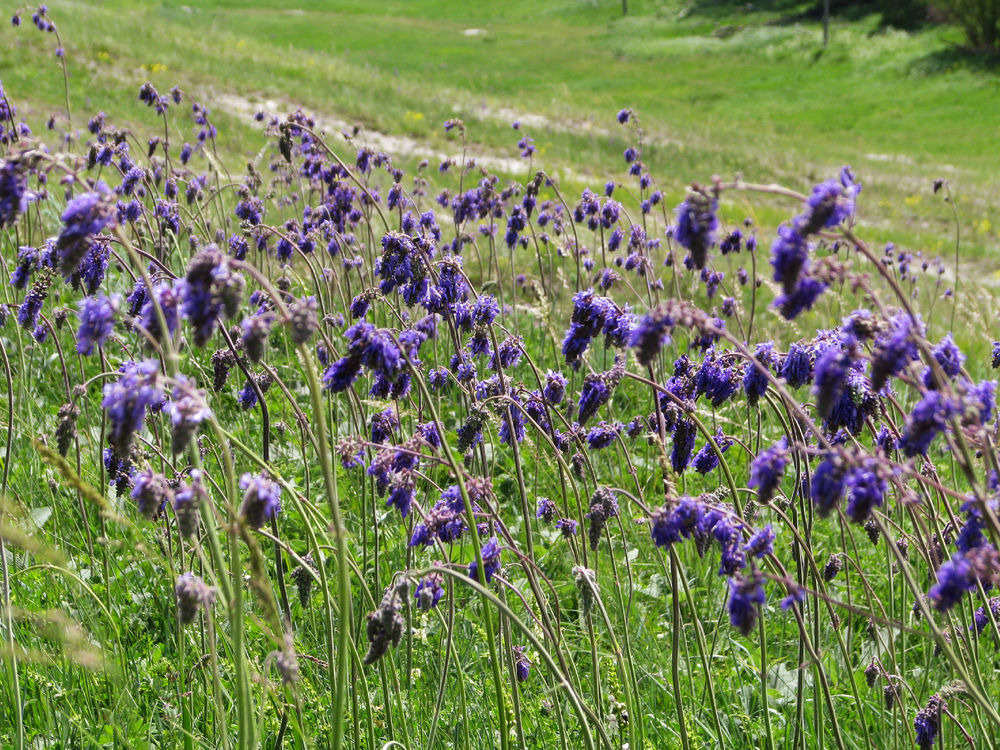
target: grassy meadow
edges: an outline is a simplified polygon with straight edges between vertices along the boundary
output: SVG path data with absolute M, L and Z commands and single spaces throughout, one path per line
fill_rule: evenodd
M 469 137 L 481 154 L 516 155 L 512 120 L 523 119 L 547 168 L 598 180 L 627 144 L 610 116 L 623 106 L 635 108 L 646 131 L 645 158 L 671 197 L 679 199 L 688 180 L 740 174 L 752 182 L 780 181 L 800 189 L 849 163 L 871 192 L 865 218 L 876 239 L 938 256 L 953 250 L 955 229 L 951 209 L 931 192 L 934 179 L 949 180 L 959 211 L 964 253 L 991 274 L 997 267 L 991 257 L 1000 224 L 995 205 L 999 160 L 990 145 L 1000 134 L 1000 81 L 981 58 L 955 51 L 961 33 L 945 25 L 911 33 L 880 27 L 878 15 L 833 23 L 830 48 L 821 50 L 821 25 L 800 17 L 804 3 L 763 3 L 751 13 L 739 2 L 632 2 L 625 18 L 616 2 L 377 2 L 143 3 L 113 1 L 70 4 L 61 31 L 66 36 L 73 106 L 86 113 L 88 101 L 98 101 L 118 121 L 142 121 L 130 89 L 149 79 L 162 89 L 179 83 L 210 101 L 212 92 L 225 92 L 261 104 L 272 101 L 414 141 L 433 153 L 455 151 L 440 128 L 443 121 L 456 115 L 469 121 Z M 9 42 L 0 53 L 6 85 L 31 92 L 23 101 L 43 117 L 61 108 L 62 79 L 40 38 L 11 34 Z M 218 106 L 224 147 L 245 159 L 263 144 L 243 117 Z M 784 214 L 764 208 L 763 223 L 777 223 Z M 729 207 L 735 219 L 749 207 Z
M 999 77 L 995 59 L 961 51 L 959 30 L 940 23 L 899 31 L 872 14 L 835 15 L 827 49 L 809 2 L 645 1 L 589 1 L 64 1 L 47 8 L 58 33 L 33 28 L 30 7 L 0 31 L 0 80 L 9 117 L 0 126 L 0 361 L 1 748 L 452 748 L 880 750 L 1000 747 L 1000 526 L 995 369 L 1000 365 Z

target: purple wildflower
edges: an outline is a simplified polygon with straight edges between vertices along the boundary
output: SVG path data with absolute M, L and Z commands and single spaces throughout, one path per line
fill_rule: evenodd
M 695 536 L 702 526 L 706 511 L 704 504 L 700 500 L 689 497 L 682 497 L 668 510 L 664 508 L 653 513 L 651 528 L 651 536 L 656 546 L 667 546 Z
M 174 494 L 165 476 L 154 472 L 148 468 L 135 474 L 131 496 L 134 501 L 140 514 L 148 520 L 154 520 L 158 517 L 168 503 L 172 503 Z
M 113 330 L 115 314 L 118 308 L 119 300 L 118 295 L 108 296 L 102 294 L 92 297 L 86 297 L 78 303 L 80 324 L 76 334 L 77 342 L 76 350 L 79 354 L 87 356 L 92 355 L 95 345 L 101 347 Z
M 275 320 L 275 314 L 269 311 L 265 311 L 244 318 L 241 324 L 241 337 L 248 359 L 254 363 L 260 362 L 263 357 L 265 343 Z
M 776 537 L 771 524 L 767 524 L 752 535 L 744 546 L 744 551 L 748 556 L 760 558 L 773 553 L 773 544 Z
M 245 281 L 229 267 L 229 259 L 213 245 L 208 245 L 197 253 L 188 264 L 185 280 L 179 286 L 182 301 L 180 310 L 194 328 L 193 342 L 197 346 L 204 346 L 211 336 L 220 317 L 231 318 L 238 312 Z
M 200 509 L 202 502 L 207 498 L 207 493 L 201 481 L 202 474 L 200 470 L 191 470 L 190 475 L 190 482 L 184 482 L 176 490 L 173 501 L 173 506 L 179 532 L 184 537 L 192 537 L 197 533 L 200 519 Z
M 992 597 L 986 606 L 981 606 L 975 611 L 973 624 L 969 626 L 970 631 L 975 631 L 978 635 L 986 628 L 990 621 L 991 613 L 994 620 L 1000 619 L 1000 597 Z M 988 606 L 989 613 L 986 611 Z
M 187 625 L 194 621 L 199 609 L 203 608 L 208 609 L 212 607 L 216 598 L 215 589 L 209 586 L 200 578 L 192 573 L 188 572 L 178 577 L 175 587 L 175 596 L 177 607 L 177 615 L 180 625 Z
M 415 588 L 414 597 L 418 610 L 427 611 L 437 606 L 444 593 L 444 578 L 442 574 L 438 573 L 431 573 L 420 579 Z
M 874 391 L 881 391 L 891 376 L 897 375 L 911 362 L 919 357 L 913 334 L 919 335 L 920 331 L 915 331 L 911 316 L 905 313 L 900 313 L 891 320 L 890 329 L 877 338 L 872 354 L 871 373 L 871 384 Z
M 783 361 L 780 374 L 792 388 L 797 388 L 809 382 L 812 377 L 812 366 L 811 355 L 807 347 L 794 342 L 790 347 Z
M 56 251 L 58 255 L 58 270 L 67 280 L 75 272 L 89 249 L 94 237 L 115 219 L 115 203 L 113 195 L 101 185 L 97 191 L 84 193 L 70 201 L 61 217 L 63 227 L 56 241 Z
M 675 228 L 674 237 L 680 245 L 690 251 L 693 264 L 697 270 L 705 266 L 708 251 L 714 242 L 715 233 L 718 228 L 718 220 L 716 216 L 717 202 L 701 191 L 692 192 L 676 209 L 677 222 Z
M 840 180 L 828 180 L 815 186 L 807 201 L 807 209 L 796 221 L 796 228 L 806 237 L 823 229 L 835 227 L 854 213 L 856 196 L 861 191 L 861 183 L 856 183 L 848 166 L 841 170 Z
M 43 305 L 47 297 L 50 283 L 49 277 L 41 277 L 32 287 L 26 295 L 24 300 L 18 309 L 17 318 L 19 325 L 26 330 L 33 328 L 36 324 Z
M 756 625 L 759 617 L 760 608 L 765 602 L 765 595 L 763 587 L 763 577 L 758 573 L 754 573 L 745 577 L 738 576 L 730 579 L 730 594 L 728 608 L 731 625 L 737 629 L 742 635 L 746 636 L 750 634 Z
M 748 403 L 752 406 L 756 405 L 760 398 L 766 393 L 769 383 L 767 376 L 760 367 L 769 372 L 775 363 L 774 347 L 772 343 L 766 342 L 757 345 L 754 355 L 754 361 L 749 362 L 743 376 L 743 387 Z
M 275 517 L 280 510 L 280 486 L 270 478 L 266 472 L 256 475 L 248 472 L 242 475 L 239 484 L 244 493 L 240 513 L 250 527 L 257 529 L 264 525 L 266 521 Z
M 578 527 L 578 522 L 575 520 L 567 518 L 559 518 L 555 524 L 555 528 L 560 531 L 564 538 L 569 538 L 577 535 Z
M 127 458 L 135 433 L 143 427 L 147 410 L 162 403 L 163 395 L 158 382 L 159 363 L 153 359 L 138 363 L 130 362 L 122 366 L 120 380 L 104 386 L 102 405 L 107 411 L 110 425 L 108 440 L 118 458 Z
M 481 554 L 483 562 L 483 573 L 485 582 L 490 583 L 494 575 L 500 571 L 501 565 L 500 560 L 501 550 L 495 537 L 491 537 L 481 549 Z M 478 565 L 475 559 L 468 565 L 468 574 L 471 579 L 478 580 Z
M 720 460 L 718 455 L 710 443 L 706 442 L 694 457 L 692 463 L 693 469 L 700 474 L 705 475 L 709 473 L 719 465 Z M 720 427 L 714 436 L 714 440 L 720 452 L 724 453 L 733 445 L 734 440 L 724 435 Z
M 758 488 L 758 502 L 762 504 L 768 503 L 774 495 L 780 484 L 785 468 L 789 462 L 788 448 L 786 439 L 782 439 L 763 451 L 751 463 L 748 487 Z
M 27 184 L 28 178 L 24 165 L 20 161 L 12 159 L 0 164 L 0 229 L 14 224 L 18 216 L 27 210 L 28 198 Z M 0 125 L 0 134 L 3 129 Z
M 171 442 L 174 454 L 179 454 L 183 452 L 194 436 L 202 422 L 212 416 L 212 411 L 208 406 L 203 392 L 196 389 L 184 376 L 178 375 L 178 381 L 173 390 L 171 401 L 166 410 L 170 413 L 171 423 Z
M 818 464 L 812 476 L 810 484 L 810 496 L 820 515 L 825 516 L 829 514 L 840 501 L 844 493 L 845 485 L 845 470 L 843 461 L 838 453 L 832 451 Z
M 525 650 L 523 646 L 514 646 L 512 650 L 513 652 L 515 672 L 516 679 L 520 682 L 525 682 L 529 676 L 532 663 L 525 654 Z
M 578 405 L 579 407 L 577 421 L 582 425 L 595 415 L 600 408 L 610 399 L 611 391 L 604 377 L 600 374 L 594 373 L 587 375 L 581 388 Z
M 588 432 L 586 437 L 586 441 L 589 447 L 593 450 L 599 450 L 608 447 L 613 444 L 623 426 L 619 423 L 609 423 L 602 421 Z
M 545 384 L 542 391 L 543 398 L 551 405 L 557 405 L 562 402 L 568 381 L 562 373 L 557 371 L 548 370 L 545 374 Z
M 873 509 L 882 505 L 886 489 L 886 481 L 880 470 L 880 465 L 876 459 L 868 459 L 858 466 L 854 467 L 847 473 L 846 482 L 848 493 L 847 515 L 856 523 L 863 523 L 867 520 Z
M 175 287 L 165 283 L 154 286 L 154 295 L 160 306 L 166 323 L 169 335 L 173 336 L 179 323 L 180 313 L 180 298 Z M 162 335 L 158 318 L 153 300 L 150 296 L 144 295 L 145 300 L 142 305 L 139 315 L 139 323 L 154 340 L 162 342 Z
M 678 474 L 682 473 L 687 467 L 690 462 L 696 439 L 697 429 L 693 421 L 685 418 L 680 418 L 675 425 L 673 435 L 673 443 L 670 457 L 672 469 Z
M 772 256 L 771 261 L 774 271 L 773 279 L 782 285 L 783 290 L 786 295 L 791 295 L 796 287 L 802 272 L 807 268 L 808 264 L 810 247 L 804 238 L 791 225 L 783 224 L 778 229 L 778 236 L 772 246 Z
M 401 517 L 406 518 L 410 510 L 414 496 L 414 483 L 409 471 L 397 475 L 397 478 L 390 488 L 386 503 L 387 507 L 394 506 L 399 510 Z
M 963 554 L 956 554 L 948 561 L 941 565 L 937 572 L 937 582 L 930 588 L 928 595 L 937 610 L 941 612 L 946 612 L 958 604 L 965 593 L 974 589 L 976 585 L 976 577 L 972 566 Z
M 636 359 L 642 366 L 649 366 L 654 362 L 662 347 L 670 343 L 670 332 L 675 324 L 675 320 L 668 312 L 666 306 L 661 305 L 655 308 L 642 318 L 632 331 L 628 346 L 636 350 Z
M 936 694 L 931 696 L 926 705 L 917 712 L 914 722 L 915 737 L 919 750 L 933 750 L 940 727 L 940 716 L 945 702 Z
M 954 378 L 959 375 L 965 360 L 965 356 L 954 342 L 950 332 L 932 349 L 932 354 L 947 378 Z M 933 371 L 929 368 L 924 372 L 923 381 L 928 388 L 937 388 L 938 386 L 933 375 Z
M 920 402 L 918 402 L 909 416 L 897 446 L 908 458 L 926 453 L 931 443 L 937 435 L 944 431 L 947 421 L 954 409 L 952 402 L 938 391 L 928 391 Z
M 816 397 L 816 408 L 820 417 L 825 418 L 829 415 L 831 410 L 847 386 L 847 379 L 851 370 L 852 358 L 849 351 L 845 351 L 839 343 L 831 343 L 816 357 L 813 393 Z
M 501 444 L 511 445 L 512 439 L 519 443 L 525 439 L 525 421 L 524 412 L 521 407 L 519 397 L 513 395 L 510 402 L 502 412 L 498 434 Z
M 541 497 L 537 502 L 536 517 L 547 523 L 554 521 L 558 513 L 558 509 L 555 503 L 549 498 Z

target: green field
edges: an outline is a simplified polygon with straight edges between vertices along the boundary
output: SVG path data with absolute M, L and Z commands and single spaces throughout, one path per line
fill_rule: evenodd
M 627 18 L 616 1 L 488 2 L 284 2 L 144 2 L 60 3 L 55 9 L 68 53 L 73 107 L 78 119 L 91 115 L 89 102 L 100 101 L 115 122 L 150 122 L 131 94 L 147 78 L 163 89 L 178 83 L 211 106 L 218 91 L 244 100 L 244 111 L 230 101 L 214 108 L 223 143 L 236 156 L 254 155 L 263 142 L 248 126 L 246 114 L 263 102 L 302 107 L 316 115 L 415 140 L 415 151 L 456 153 L 440 127 L 448 117 L 464 117 L 476 152 L 516 157 L 512 119 L 523 119 L 547 170 L 572 169 L 573 182 L 604 184 L 627 141 L 613 119 L 620 107 L 634 107 L 646 132 L 645 160 L 673 201 L 688 182 L 739 173 L 752 182 L 780 181 L 800 189 L 850 163 L 867 186 L 860 216 L 872 237 L 930 255 L 952 255 L 955 235 L 951 209 L 930 189 L 934 179 L 948 179 L 959 210 L 963 256 L 977 259 L 989 275 L 1000 265 L 996 203 L 1000 151 L 991 147 L 1000 133 L 1000 79 L 981 58 L 956 52 L 960 31 L 942 25 L 911 33 L 880 27 L 878 15 L 833 23 L 830 47 L 822 51 L 820 23 L 802 19 L 794 2 L 759 4 L 764 10 L 749 12 L 738 2 L 632 2 Z M 4 83 L 17 99 L 45 114 L 62 106 L 62 79 L 45 36 L 7 30 L 0 60 Z M 765 211 L 760 221 L 775 224 L 786 210 Z M 728 206 L 734 218 L 746 209 Z
M 994 58 L 963 52 L 955 26 L 883 27 L 879 14 L 834 17 L 826 50 L 821 25 L 799 0 L 662 0 L 593 0 L 93 1 L 52 2 L 59 35 L 0 27 L 2 91 L 56 157 L 31 152 L 30 200 L 0 232 L 0 594 L 0 750 L 273 748 L 637 750 L 913 750 L 921 711 L 945 696 L 936 749 L 1000 750 L 1000 598 L 999 520 L 1000 498 L 998 427 L 989 385 L 1000 363 L 1000 211 L 1000 71 Z M 786 316 L 771 303 L 785 288 L 770 261 L 778 224 L 819 210 L 771 183 L 806 193 L 848 164 L 864 185 L 855 211 L 801 232 L 810 264 L 794 287 L 820 279 L 824 291 L 803 314 Z M 40 251 L 79 217 L 63 215 L 68 197 L 101 191 L 79 178 L 98 176 L 117 191 L 101 229 L 85 232 L 87 245 L 111 253 L 93 290 Z M 716 176 L 762 188 L 723 191 L 707 265 L 685 267 L 674 211 L 690 184 Z M 197 139 L 189 102 L 172 102 L 163 121 L 137 97 L 146 80 L 166 95 L 175 84 L 208 108 L 219 139 L 179 165 L 180 143 Z M 182 502 L 143 509 L 127 467 L 162 475 L 173 499 L 202 483 L 194 533 L 181 530 Z M 939 607 L 942 569 L 976 521 L 985 536 L 960 554 L 993 571 L 967 575 L 956 604 Z M 132 133 L 131 153 L 85 168 L 90 142 L 114 142 L 120 132 L 85 127 L 97 110 Z M 622 151 L 637 144 L 664 201 L 646 215 Z M 657 528 L 686 498 L 719 513 L 664 542 Z M 255 524 L 241 477 L 278 483 L 281 509 Z M 583 189 L 602 190 L 616 180 L 607 225 L 572 217 Z M 316 117 L 332 151 L 305 134 L 260 124 L 299 108 Z M 920 261 L 940 255 L 944 271 L 911 274 L 878 261 L 887 242 Z M 215 590 L 184 623 L 176 580 L 190 571 Z M 461 530 L 427 545 L 411 541 L 443 503 Z M 391 611 L 399 642 L 365 663 L 378 611 Z M 100 300 L 111 311 L 105 336 L 86 352 L 85 307 Z M 448 200 L 479 183 L 490 210 L 460 220 Z M 752 479 L 762 455 L 787 450 L 773 493 Z M 600 318 L 576 361 L 566 353 L 581 309 Z M 473 579 L 488 536 L 503 546 L 496 579 Z M 388 285 L 391 244 L 407 242 L 411 278 Z M 357 149 L 387 150 L 405 177 L 356 163 Z M 441 605 L 415 607 L 412 586 L 442 575 Z M 740 584 L 766 580 L 766 598 L 732 615 Z M 437 164 L 467 154 L 499 177 L 495 187 L 479 173 Z M 784 368 L 794 344 L 804 353 L 809 376 L 792 385 Z M 818 467 L 829 461 L 841 485 L 824 507 Z M 130 312 L 127 296 L 146 284 L 168 295 Z M 737 227 L 760 248 L 725 253 L 721 240 Z M 565 398 L 540 394 L 548 371 L 566 373 Z M 128 389 L 128 362 L 147 359 L 155 374 Z M 21 169 L 21 142 L 0 145 L 0 167 Z M 497 311 L 460 324 L 458 315 L 491 295 Z M 661 324 L 653 356 L 630 333 Z M 819 384 L 819 358 L 837 375 L 835 398 Z M 387 487 L 410 489 L 413 508 L 393 507 Z M 741 546 L 771 524 L 771 551 Z M 170 149 L 144 153 L 148 138 L 169 131 Z M 409 208 L 437 212 L 427 224 L 407 226 Z M 405 606 L 379 601 L 403 579 Z M 578 534 L 540 512 L 547 498 Z M 888 359 L 897 367 L 879 388 L 872 373 Z M 849 508 L 867 491 L 879 497 L 857 517 Z M 931 435 L 923 452 L 902 447 L 923 429 Z M 584 419 L 584 400 L 604 387 L 604 400 Z M 947 407 L 920 418 L 914 405 L 937 400 Z M 116 442 L 143 396 L 137 428 Z M 751 399 L 752 376 L 763 368 L 767 385 Z M 534 138 L 535 156 L 519 156 L 520 137 Z M 510 242 L 504 233 L 524 211 L 529 216 Z M 626 106 L 638 118 L 620 127 L 615 114 Z M 835 185 L 837 209 L 854 197 Z M 443 124 L 462 118 L 466 139 Z M 462 443 L 479 419 L 479 442 Z M 523 681 L 517 658 L 533 660 Z M 611 248 L 611 226 L 627 238 Z

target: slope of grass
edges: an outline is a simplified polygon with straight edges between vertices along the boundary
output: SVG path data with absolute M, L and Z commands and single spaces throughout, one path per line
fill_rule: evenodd
M 850 162 L 866 184 L 865 214 L 879 239 L 933 254 L 950 253 L 954 234 L 950 208 L 930 193 L 934 178 L 948 179 L 960 209 L 964 253 L 995 269 L 998 218 L 993 200 L 1000 162 L 988 145 L 998 134 L 998 78 L 953 56 L 945 69 L 940 64 L 960 36 L 944 26 L 914 33 L 879 28 L 877 17 L 834 23 L 831 46 L 823 52 L 819 24 L 794 21 L 803 4 L 778 4 L 780 9 L 749 12 L 734 5 L 632 2 L 624 19 L 618 3 L 560 0 L 550 3 L 355 2 L 249 3 L 230 0 L 189 5 L 171 0 L 151 6 L 123 0 L 102 3 L 74 3 L 55 8 L 68 49 L 78 111 L 89 113 L 87 99 L 119 103 L 118 120 L 141 121 L 145 115 L 128 94 L 148 77 L 163 89 L 176 82 L 199 91 L 224 90 L 245 96 L 293 102 L 386 132 L 407 134 L 440 149 L 444 144 L 443 120 L 458 115 L 470 120 L 470 137 L 483 147 L 512 154 L 517 137 L 508 121 L 518 115 L 541 114 L 553 125 L 528 128 L 547 164 L 566 165 L 597 180 L 628 143 L 612 118 L 623 105 L 635 108 L 647 133 L 645 160 L 674 199 L 687 181 L 738 172 L 755 181 L 784 180 L 800 188 Z M 46 110 L 60 106 L 61 78 L 56 71 L 41 77 L 39 67 L 52 43 L 30 30 L 4 30 L 10 43 L 0 54 L 5 82 L 13 97 Z M 223 133 L 223 145 L 248 157 L 261 143 L 242 126 Z
M 832 48 L 817 57 L 818 26 L 789 23 L 800 4 L 748 15 L 730 6 L 630 3 L 633 14 L 622 20 L 615 2 L 408 3 L 234 2 L 183 4 L 60 3 L 52 8 L 67 45 L 74 126 L 98 108 L 145 139 L 162 125 L 134 96 L 147 77 L 164 91 L 176 82 L 212 106 L 223 155 L 238 175 L 266 142 L 246 118 L 213 104 L 213 92 L 296 104 L 388 133 L 410 135 L 430 151 L 460 148 L 440 123 L 458 114 L 468 120 L 473 153 L 515 153 L 510 118 L 524 117 L 545 168 L 563 169 L 571 192 L 625 174 L 621 153 L 635 135 L 613 123 L 620 106 L 634 106 L 646 131 L 644 155 L 674 205 L 688 180 L 740 172 L 757 181 L 778 180 L 803 188 L 851 161 L 866 183 L 860 210 L 864 236 L 934 252 L 951 252 L 950 208 L 930 190 L 933 177 L 949 176 L 962 211 L 965 251 L 994 266 L 993 77 L 967 69 L 927 72 L 951 39 L 949 30 L 873 33 L 875 18 L 835 26 Z M 128 496 L 107 492 L 113 511 L 102 515 L 29 441 L 56 428 L 56 413 L 75 383 L 115 367 L 127 349 L 109 346 L 112 360 L 74 358 L 74 324 L 53 330 L 46 346 L 9 322 L 2 341 L 14 369 L 9 510 L 39 542 L 38 550 L 12 552 L 19 641 L 38 648 L 22 661 L 21 690 L 31 747 L 214 745 L 218 726 L 236 730 L 233 628 L 218 611 L 221 667 L 208 658 L 215 648 L 175 624 L 173 574 L 197 562 L 162 529 L 139 520 Z M 853 549 L 858 561 L 830 585 L 831 596 L 852 604 L 836 629 L 810 604 L 810 628 L 821 656 L 814 664 L 801 649 L 792 615 L 779 609 L 780 591 L 769 590 L 766 637 L 738 637 L 729 626 L 716 556 L 678 549 L 679 578 L 691 589 L 682 602 L 636 508 L 627 506 L 600 570 L 604 601 L 634 663 L 648 747 L 680 747 L 671 660 L 677 654 L 691 746 L 755 747 L 773 733 L 778 747 L 834 747 L 833 730 L 816 675 L 825 668 L 848 747 L 911 748 L 913 713 L 951 674 L 926 637 L 866 619 L 885 602 L 891 622 L 911 622 L 912 595 L 892 568 L 886 544 L 871 545 L 860 527 L 811 522 L 805 503 L 790 510 L 809 518 L 809 548 L 820 566 L 836 550 Z M 513 719 L 497 720 L 484 627 L 476 600 L 462 585 L 446 613 L 413 614 L 415 628 L 378 668 L 352 670 L 350 743 L 375 749 L 392 736 L 419 748 L 435 725 L 440 746 L 492 747 Z M 267 441 L 276 470 L 288 483 L 278 537 L 302 555 L 309 529 L 329 553 L 335 544 L 322 499 L 325 489 L 300 409 L 316 424 L 298 362 L 284 333 L 275 333 L 267 356 L 289 385 L 270 391 L 271 438 L 258 411 L 237 407 L 238 372 L 211 405 L 237 449 L 238 472 L 258 470 L 252 455 Z M 323 746 L 330 732 L 326 625 L 318 605 L 290 604 L 303 680 L 295 689 L 280 686 L 264 611 L 248 587 L 245 635 L 258 704 L 253 715 L 264 746 Z M 515 535 L 537 528 L 537 562 L 560 606 L 562 648 L 589 705 L 620 699 L 614 630 L 584 624 L 565 539 L 520 511 L 517 458 L 490 433 L 478 469 L 491 478 Z M 336 468 L 356 574 L 353 629 L 363 648 L 364 614 L 374 609 L 388 575 L 432 559 L 406 545 L 416 513 L 402 523 L 363 476 Z M 53 39 L 29 29 L 3 31 L 0 63 L 7 92 L 37 126 L 62 107 L 62 78 L 52 56 Z M 568 706 L 533 651 L 532 680 L 504 694 L 530 746 L 581 746 L 577 733 L 560 729 Z M 812 312 L 789 324 L 759 300 L 757 335 L 787 343 L 834 325 L 865 300 L 845 286 L 829 290 Z M 542 369 L 565 367 L 557 348 L 567 320 L 525 291 L 515 315 L 503 315 Z M 600 482 L 662 497 L 656 450 L 640 439 L 630 453 L 592 452 Z M 976 378 L 986 376 L 995 299 L 973 294 L 964 280 L 956 334 Z M 779 436 L 780 412 L 705 407 L 704 420 L 739 435 L 756 451 Z M 104 439 L 99 380 L 93 382 L 79 422 L 83 481 L 101 488 Z M 564 475 L 542 439 L 531 433 L 521 457 L 531 500 L 565 493 Z M 900 676 L 915 688 L 900 710 L 883 709 L 881 690 L 864 688 L 861 670 L 872 658 L 897 651 Z M 754 214 L 765 236 L 798 206 L 728 195 L 722 207 L 726 229 Z M 388 405 L 361 392 L 357 403 L 330 397 L 327 417 L 339 437 L 364 433 L 370 415 Z M 937 341 L 954 309 L 932 277 L 921 283 L 919 303 Z M 648 413 L 652 394 L 628 380 L 605 410 L 610 420 Z M 170 465 L 169 419 L 152 416 L 146 449 L 152 462 Z M 474 278 L 500 290 L 513 273 L 536 262 L 531 250 L 496 259 L 497 277 Z M 210 351 L 185 347 L 181 369 L 208 384 Z M 208 476 L 221 483 L 224 440 L 205 435 Z M 548 282 L 565 304 L 573 263 L 563 258 Z M 333 290 L 312 287 L 300 264 L 294 273 L 295 293 L 315 292 L 325 306 Z M 715 490 L 722 479 L 687 474 L 678 491 Z M 946 458 L 934 453 L 946 488 L 967 489 Z M 739 446 L 727 458 L 743 489 L 749 460 Z M 47 310 L 75 304 L 75 295 L 58 282 Z M 272 221 L 300 214 L 301 204 L 274 201 Z M 459 188 L 456 170 L 432 177 L 433 190 Z M 730 282 L 747 254 L 716 259 Z M 277 574 L 267 537 L 260 535 L 269 586 Z M 428 347 L 426 361 L 446 362 L 450 353 L 444 340 Z M 116 266 L 107 288 L 128 291 L 133 280 Z M 168 113 L 178 132 L 195 137 L 183 109 Z M 989 665 L 995 646 L 983 640 L 985 684 L 997 686 Z M 60 207 L 45 201 L 45 230 L 56 231 Z M 0 721 L 0 746 L 13 745 L 13 722 Z M 511 563 L 513 592 L 527 590 L 526 575 Z M 707 704 L 705 678 L 711 676 L 722 714 Z M 239 582 L 250 552 L 239 546 L 233 575 Z M 12 264 L 18 242 L 4 234 L 3 259 Z M 428 413 L 403 406 L 408 430 Z M 15 305 L 23 294 L 4 283 L 0 299 Z M 957 728 L 947 726 L 946 747 L 962 746 Z M 448 553 L 464 565 L 473 553 L 461 545 Z M 445 412 L 450 440 L 463 413 Z M 58 616 L 64 611 L 85 630 L 83 639 Z M 735 288 L 745 310 L 752 304 L 751 287 Z M 606 369 L 611 352 L 597 350 L 592 365 Z M 107 671 L 80 666 L 99 652 Z M 679 335 L 663 364 L 687 350 Z M 893 523 L 906 524 L 904 505 L 892 504 Z M 444 467 L 431 467 L 442 487 L 453 481 Z M 709 306 L 691 276 L 684 290 Z M 517 630 L 504 636 L 505 649 L 525 641 Z M 787 558 L 790 534 L 781 528 L 781 556 Z M 751 509 L 776 524 L 775 508 Z M 138 338 L 128 331 L 123 342 L 139 353 Z M 378 325 L 396 325 L 381 306 Z M 972 726 L 977 740 L 993 727 Z M 207 168 L 200 154 L 190 168 Z

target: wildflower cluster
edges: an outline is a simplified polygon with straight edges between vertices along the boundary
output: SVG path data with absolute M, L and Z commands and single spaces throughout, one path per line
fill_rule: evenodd
M 899 252 L 879 258 L 853 232 L 861 185 L 849 168 L 805 194 L 735 181 L 692 185 L 672 213 L 645 161 L 637 112 L 622 108 L 616 120 L 636 140 L 624 151 L 624 172 L 573 202 L 546 172 L 508 181 L 463 155 L 409 174 L 356 132 L 347 148 L 301 111 L 258 118 L 272 144 L 261 160 L 223 184 L 210 110 L 176 87 L 163 94 L 147 82 L 137 96 L 169 129 L 182 101 L 192 105 L 189 140 L 158 135 L 139 141 L 98 112 L 54 154 L 15 123 L 16 111 L 0 88 L 0 221 L 9 287 L 0 311 L 5 341 L 17 343 L 14 379 L 38 378 L 38 394 L 60 391 L 58 402 L 38 405 L 47 423 L 30 426 L 41 457 L 72 489 L 77 505 L 62 504 L 90 557 L 127 546 L 130 556 L 73 567 L 96 593 L 157 570 L 138 602 L 173 601 L 178 625 L 206 624 L 198 649 L 230 646 L 200 663 L 180 627 L 155 630 L 171 646 L 172 680 L 210 663 L 214 681 L 234 680 L 245 732 L 251 695 L 264 696 L 266 667 L 274 662 L 290 693 L 277 743 L 316 664 L 341 720 L 349 694 L 355 706 L 419 681 L 417 667 L 400 680 L 392 650 L 440 671 L 440 691 L 479 662 L 467 650 L 488 648 L 505 728 L 507 697 L 560 688 L 580 710 L 581 734 L 612 717 L 622 745 L 643 747 L 652 735 L 650 697 L 622 629 L 656 630 L 662 613 L 650 608 L 666 589 L 676 661 L 690 629 L 699 652 L 688 660 L 714 692 L 716 663 L 737 650 L 761 658 L 741 695 L 775 676 L 766 645 L 803 670 L 797 695 L 831 689 L 828 655 L 836 651 L 837 671 L 862 670 L 891 706 L 909 710 L 918 747 L 933 747 L 957 702 L 944 692 L 914 703 L 937 656 L 921 654 L 921 678 L 895 664 L 897 646 L 853 651 L 838 612 L 889 632 L 906 655 L 926 636 L 943 655 L 940 676 L 982 680 L 965 660 L 997 630 L 1000 522 L 995 385 L 983 373 L 1000 365 L 1000 342 L 985 355 L 970 334 L 945 325 L 920 282 L 926 269 Z M 734 218 L 733 192 L 751 189 L 789 201 L 789 220 L 773 229 L 770 269 L 757 275 L 757 241 L 770 230 Z M 968 704 L 992 721 L 984 684 L 968 683 Z M 535 165 L 540 150 L 518 122 L 520 163 Z M 402 727 L 413 696 L 377 708 Z M 723 604 L 731 630 L 703 638 Z M 448 142 L 469 136 L 462 121 L 447 121 Z M 717 646 L 721 637 L 762 641 L 752 648 Z M 50 30 L 44 5 L 32 15 L 36 28 Z M 884 582 L 869 567 L 890 560 Z M 193 722 L 187 692 L 180 722 Z M 851 674 L 836 689 L 859 691 Z M 889 608 L 872 591 L 892 591 Z

